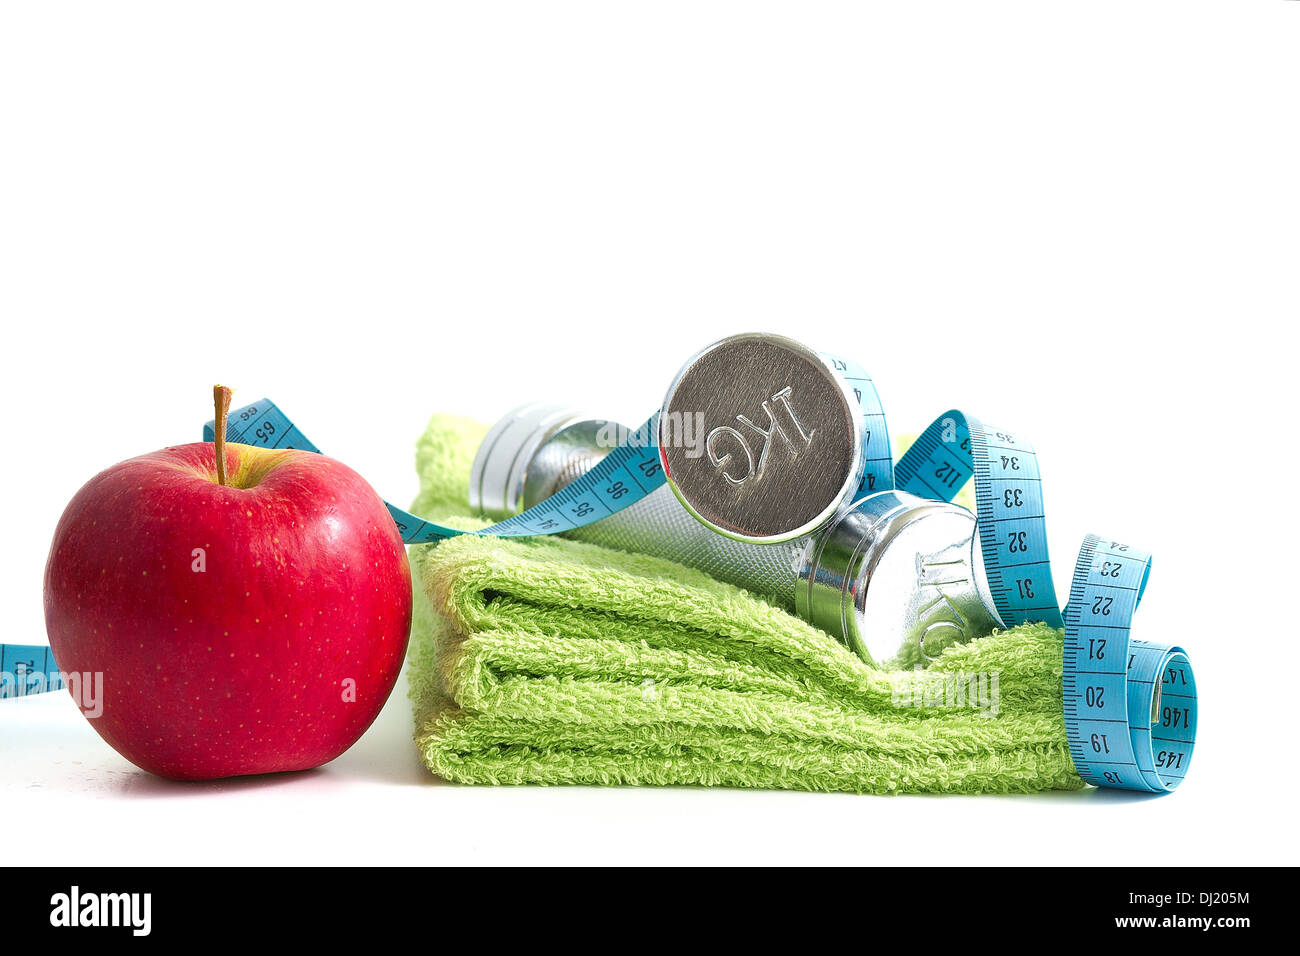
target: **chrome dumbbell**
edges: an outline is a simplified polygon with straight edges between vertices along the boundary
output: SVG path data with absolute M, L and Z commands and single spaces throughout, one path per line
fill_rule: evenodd
M 936 655 L 944 646 L 988 633 L 998 621 L 981 597 L 974 515 L 961 507 L 888 490 L 858 498 L 865 451 L 861 415 L 853 393 L 830 360 L 786 338 L 760 334 L 731 337 L 711 346 L 692 358 L 675 378 L 658 413 L 658 443 L 668 483 L 622 511 L 567 534 L 612 548 L 664 557 L 752 591 L 839 638 L 868 661 L 908 663 Z M 585 473 L 629 433 L 616 423 L 561 406 L 531 404 L 515 409 L 493 427 L 478 450 L 471 478 L 470 505 L 484 516 L 500 519 L 532 507 Z

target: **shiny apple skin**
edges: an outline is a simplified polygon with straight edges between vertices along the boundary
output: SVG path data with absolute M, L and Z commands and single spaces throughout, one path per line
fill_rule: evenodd
M 88 721 L 113 748 L 137 766 L 166 778 L 192 780 L 309 769 L 328 762 L 348 749 L 372 723 L 395 685 L 405 653 L 411 618 L 411 584 L 407 556 L 395 524 L 375 491 L 348 466 L 319 454 L 226 444 L 225 455 L 231 486 L 217 484 L 213 443 L 171 447 L 117 464 L 91 479 L 73 498 L 58 523 L 44 576 L 44 603 L 49 642 L 62 672 L 103 673 L 103 714 Z

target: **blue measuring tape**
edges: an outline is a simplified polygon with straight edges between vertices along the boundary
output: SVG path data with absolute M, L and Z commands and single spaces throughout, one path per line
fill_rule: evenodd
M 873 380 L 858 363 L 823 352 L 823 356 L 844 380 L 860 406 L 863 427 L 864 469 L 856 500 L 878 491 L 891 490 L 894 486 L 894 460 L 883 406 Z
M 0 644 L 0 699 L 27 696 L 57 690 L 66 685 L 56 664 L 50 648 L 45 645 Z
M 929 426 L 897 464 L 896 473 L 900 489 L 927 498 L 950 501 L 972 476 L 975 481 L 977 523 L 985 574 L 993 604 L 1004 627 L 1038 620 L 1055 627 L 1064 626 L 1049 563 L 1039 467 L 1031 444 L 1016 440 L 1010 433 L 986 428 L 981 422 L 957 410 L 950 410 Z
M 1064 617 L 1067 636 L 1063 680 L 1065 714 L 1072 758 L 1081 777 L 1097 785 L 1158 792 L 1175 789 L 1185 775 L 1194 744 L 1197 714 L 1195 680 L 1187 655 L 1180 647 L 1155 644 L 1130 638 L 1129 623 L 1145 588 L 1151 565 L 1150 555 L 1109 539 L 1089 534 L 1082 545 Z
M 1194 676 L 1186 653 L 1179 647 L 1147 643 L 1130 637 L 1131 622 L 1149 578 L 1151 556 L 1114 540 L 1088 535 L 1080 551 L 1066 609 L 1059 608 L 1048 553 L 1040 471 L 1032 445 L 953 409 L 932 423 L 901 459 L 894 471 L 901 490 L 949 502 L 970 478 L 974 477 L 980 550 L 990 599 L 1005 627 L 1040 621 L 1065 630 L 1062 688 L 1067 738 L 1073 762 L 1080 776 L 1093 785 L 1156 792 L 1173 791 L 1185 776 L 1195 741 L 1197 710 Z
M 1067 739 L 1075 768 L 1089 784 L 1163 793 L 1176 788 L 1185 775 L 1194 744 L 1197 708 L 1194 675 L 1184 650 L 1131 638 L 1131 623 L 1149 576 L 1150 556 L 1118 542 L 1089 535 L 1080 551 L 1065 612 L 1058 603 L 1048 552 L 1040 472 L 1033 445 L 954 409 L 935 419 L 894 466 L 885 417 L 874 383 L 859 365 L 828 354 L 826 358 L 847 383 L 862 408 L 865 462 L 857 498 L 895 487 L 921 497 L 951 501 L 969 480 L 974 479 L 980 553 L 989 600 L 1004 627 L 1039 621 L 1065 630 L 1062 688 Z M 467 533 L 511 537 L 560 533 L 582 527 L 636 503 L 665 482 L 657 441 L 657 416 L 653 416 L 589 472 L 533 508 L 484 529 L 469 532 L 432 522 L 385 502 L 406 544 L 434 542 Z M 225 440 L 265 448 L 321 452 L 273 402 L 265 399 L 230 412 Z M 22 661 L 24 680 L 0 680 L 0 698 L 56 689 L 47 675 L 59 676 L 48 648 L 0 644 L 0 662 Z M 214 421 L 204 425 L 204 441 L 215 440 Z
M 426 520 L 384 501 L 405 543 L 415 544 L 439 541 L 464 534 L 516 537 L 561 533 L 581 527 L 628 507 L 662 485 L 665 479 L 656 441 L 656 419 L 654 415 L 589 472 L 533 508 L 479 531 L 466 531 Z M 265 399 L 229 412 L 225 440 L 273 450 L 295 449 L 317 453 L 321 452 L 272 401 Z M 215 422 L 206 422 L 203 432 L 205 442 L 215 440 Z

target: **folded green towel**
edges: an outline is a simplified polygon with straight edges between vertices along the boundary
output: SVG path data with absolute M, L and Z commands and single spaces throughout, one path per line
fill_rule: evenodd
M 558 538 L 507 540 L 467 536 L 413 549 L 418 598 L 408 667 L 419 748 L 428 767 L 443 778 L 466 783 L 693 784 L 867 792 L 1019 792 L 1082 787 L 1067 750 L 1061 700 L 1062 632 L 1042 625 L 1023 626 L 948 650 L 925 671 L 877 671 L 826 634 L 736 588 L 667 561 Z M 468 420 L 436 415 L 417 447 L 421 490 L 415 513 L 446 520 L 465 509 L 469 463 L 485 428 Z M 459 518 L 462 528 L 483 524 Z

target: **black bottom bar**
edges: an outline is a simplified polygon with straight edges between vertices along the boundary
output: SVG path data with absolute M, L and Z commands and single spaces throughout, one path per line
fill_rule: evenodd
M 918 867 L 789 877 L 760 872 L 591 874 L 575 869 L 560 877 L 525 873 L 469 873 L 462 869 L 29 869 L 7 868 L 4 937 L 7 943 L 48 943 L 75 934 L 78 942 L 199 941 L 208 947 L 228 940 L 250 948 L 280 938 L 299 946 L 318 941 L 334 949 L 351 941 L 400 945 L 416 936 L 441 949 L 473 926 L 490 933 L 494 946 L 514 933 L 545 934 L 548 945 L 643 940 L 669 946 L 675 936 L 737 940 L 780 930 L 845 937 L 874 926 L 867 939 L 886 940 L 875 929 L 892 928 L 916 946 L 990 945 L 1016 940 L 1029 927 L 1044 927 L 1055 940 L 1078 944 L 1115 935 L 1177 941 L 1193 933 L 1229 946 L 1253 929 L 1284 930 L 1290 918 L 1281 913 L 1292 877 L 1276 869 L 991 869 Z

